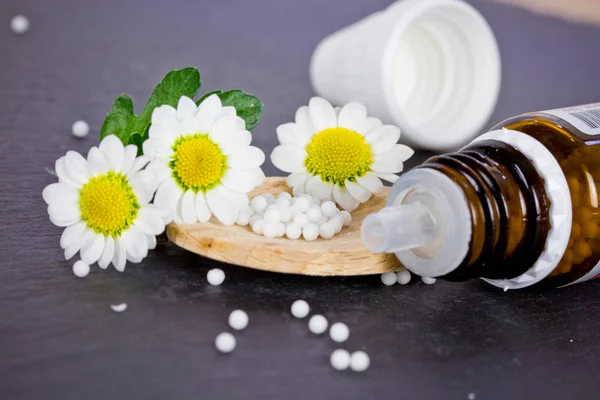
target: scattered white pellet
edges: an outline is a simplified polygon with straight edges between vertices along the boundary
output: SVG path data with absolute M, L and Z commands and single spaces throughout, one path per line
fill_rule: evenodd
M 225 353 L 229 353 L 234 350 L 236 345 L 236 341 L 235 337 L 231 334 L 227 332 L 223 332 L 216 337 L 215 342 L 216 347 L 220 352 Z
M 329 239 L 333 237 L 336 232 L 335 231 L 335 226 L 329 223 L 325 223 L 319 226 L 319 233 L 321 237 L 325 239 Z
M 299 226 L 301 228 L 303 228 L 307 226 L 310 222 L 307 216 L 308 215 L 301 213 L 303 214 L 299 214 L 294 217 L 293 222 Z
M 314 223 L 320 220 L 322 216 L 321 210 L 318 206 L 312 205 L 306 213 L 307 217 L 308 217 L 309 221 Z
M 328 325 L 328 321 L 327 320 L 324 316 L 320 315 L 316 314 L 318 315 L 313 315 L 309 320 L 308 326 L 310 331 L 313 333 L 318 335 L 324 333 L 327 329 Z
M 11 19 L 10 26 L 12 30 L 15 34 L 23 34 L 27 32 L 29 28 L 30 24 L 28 18 L 22 15 L 17 15 Z
M 79 260 L 74 263 L 72 268 L 74 275 L 80 278 L 86 277 L 89 274 L 90 270 L 90 266 L 82 260 Z
M 333 215 L 328 222 L 332 225 L 336 234 L 340 232 L 343 226 L 343 217 L 342 217 L 338 215 Z
M 407 270 L 406 269 L 396 272 L 397 278 L 397 282 L 402 285 L 405 285 L 409 283 L 411 279 L 411 273 Z
M 224 271 L 218 268 L 214 268 L 214 269 L 209 270 L 207 274 L 207 279 L 210 285 L 214 286 L 218 286 L 222 284 L 223 283 L 225 279 L 225 275 Z
M 302 229 L 298 224 L 294 223 L 290 223 L 286 226 L 286 230 L 285 233 L 287 238 L 292 239 L 294 240 L 299 238 L 300 237 L 302 233 Z
M 74 122 L 72 126 L 72 135 L 78 138 L 83 138 L 87 136 L 89 132 L 89 126 L 87 122 L 82 120 L 77 120 L 79 121 Z
M 299 197 L 294 199 L 293 208 L 298 211 L 303 213 L 307 211 L 308 211 L 309 208 L 311 204 L 311 200 L 309 198 L 305 197 Z
M 362 372 L 369 368 L 370 362 L 369 356 L 363 351 L 357 351 L 352 353 L 350 361 L 350 367 L 352 371 L 358 372 Z
M 284 223 L 280 222 L 276 224 L 276 237 L 282 237 L 284 236 L 286 231 L 286 227 Z
M 332 324 L 329 331 L 331 339 L 335 342 L 341 343 L 346 341 L 348 339 L 349 335 L 349 329 L 347 325 L 343 323 L 339 322 Z
M 339 214 L 343 219 L 343 225 L 346 226 L 350 224 L 352 219 L 351 215 L 348 211 L 344 210 L 339 213 Z
M 267 203 L 267 199 L 263 196 L 257 196 L 252 199 L 252 200 L 250 204 L 252 208 L 256 213 L 265 211 L 268 205 Z
M 303 228 L 303 232 L 302 232 L 304 239 L 308 241 L 312 241 L 317 239 L 319 235 L 319 227 L 314 224 L 310 224 Z
M 244 213 L 243 211 L 239 213 L 236 219 L 236 224 L 242 226 L 246 226 L 249 224 L 251 216 L 245 212 Z
M 395 272 L 388 272 L 381 274 L 381 280 L 383 284 L 387 286 L 391 286 L 395 284 L 397 281 L 397 276 Z
M 275 203 L 277 205 L 281 208 L 289 208 L 290 206 L 290 199 L 285 197 L 280 197 L 282 196 L 278 197 Z
M 228 322 L 231 328 L 237 330 L 242 330 L 246 328 L 248 324 L 249 319 L 247 313 L 242 310 L 237 309 L 239 310 L 235 310 L 229 315 Z
M 291 209 L 288 207 L 283 207 L 285 208 L 280 208 L 279 213 L 279 218 L 281 222 L 285 223 L 289 222 L 292 218 L 293 217 Z
M 274 238 L 277 236 L 278 228 L 278 222 L 267 222 L 264 227 L 263 234 L 265 237 L 270 238 Z
M 474 400 L 476 397 L 475 393 L 470 393 L 468 396 L 468 400 Z
M 127 305 L 126 303 L 122 303 L 120 304 L 112 305 L 110 306 L 113 311 L 118 313 L 123 312 L 127 309 Z
M 434 284 L 436 281 L 436 279 L 434 278 L 423 276 L 421 278 L 422 282 L 428 285 Z
M 294 317 L 300 319 L 304 318 L 309 314 L 310 308 L 307 302 L 303 300 L 295 300 L 291 307 L 291 312 Z
M 257 221 L 252 225 L 252 229 L 255 234 L 263 234 L 266 223 L 264 219 L 261 219 Z
M 264 220 L 267 222 L 273 223 L 280 222 L 280 213 L 278 209 L 267 209 L 264 216 Z
M 319 226 L 320 226 L 328 222 L 328 218 L 324 216 L 323 216 L 316 222 L 314 223 Z
M 321 204 L 321 211 L 323 215 L 329 218 L 337 214 L 338 210 L 335 204 L 331 201 L 325 201 L 325 202 Z
M 333 368 L 340 371 L 348 369 L 350 365 L 351 361 L 351 357 L 348 351 L 343 349 L 338 349 L 333 351 L 330 357 L 330 363 Z

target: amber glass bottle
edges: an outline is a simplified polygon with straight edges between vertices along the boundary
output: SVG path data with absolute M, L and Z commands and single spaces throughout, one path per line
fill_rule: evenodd
M 455 281 L 480 278 L 505 289 L 514 289 L 535 285 L 562 286 L 592 279 L 600 275 L 600 211 L 598 207 L 600 191 L 600 103 L 589 105 L 526 114 L 506 120 L 458 152 L 433 157 L 417 168 L 403 175 L 392 189 L 385 209 L 368 217 L 363 225 L 363 237 L 367 246 L 377 252 L 393 252 L 408 269 L 420 275 Z

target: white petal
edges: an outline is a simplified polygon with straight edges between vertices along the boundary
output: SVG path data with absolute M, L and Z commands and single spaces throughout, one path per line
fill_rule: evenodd
M 154 138 L 150 138 L 145 140 L 142 146 L 144 155 L 153 161 L 158 160 L 166 160 L 170 158 L 174 153 L 172 146 L 174 139 L 170 141 L 168 140 Z
M 226 116 L 216 120 L 209 132 L 209 138 L 218 144 L 224 144 L 232 140 L 236 140 L 236 132 L 245 130 L 245 124 L 244 120 L 239 117 L 235 116 Z
M 122 142 L 114 135 L 110 135 L 103 139 L 99 146 L 100 151 L 104 154 L 108 164 L 109 170 L 120 171 L 123 165 L 124 159 L 124 147 Z
M 98 265 L 103 269 L 107 268 L 114 256 L 115 244 L 114 239 L 110 236 L 105 237 L 105 243 L 103 252 L 98 261 Z
M 188 117 L 192 117 L 196 115 L 197 107 L 193 100 L 186 96 L 182 96 L 178 101 L 177 110 L 177 117 L 180 122 Z
M 220 112 L 217 118 L 223 117 L 226 116 L 237 116 L 235 107 L 231 106 L 224 106 L 226 107 L 222 107 Z
M 205 194 L 201 192 L 196 193 L 195 206 L 197 218 L 199 222 L 207 222 L 210 218 L 212 214 L 208 206 Z
M 219 144 L 219 146 L 224 155 L 228 156 L 236 153 L 241 151 L 249 146 L 252 140 L 252 136 L 250 132 L 245 130 L 241 130 L 233 133 L 230 140 L 223 143 Z
M 397 173 L 403 171 L 403 161 L 411 157 L 414 151 L 407 146 L 403 145 L 394 145 L 391 149 L 386 152 L 374 155 L 374 162 L 371 166 L 371 169 L 375 172 Z
M 181 206 L 181 213 L 184 224 L 192 224 L 197 222 L 197 216 L 195 206 L 195 202 L 196 198 L 195 194 L 192 190 L 188 190 L 184 195 L 182 199 Z
M 164 224 L 165 225 L 169 224 L 172 220 L 172 217 L 173 211 L 159 206 L 160 205 L 154 204 L 148 204 L 143 207 L 151 209 L 160 214 Z
M 403 162 L 394 160 L 391 161 L 379 160 L 376 158 L 374 163 L 370 166 L 372 170 L 377 173 L 383 172 L 384 173 L 389 173 L 393 174 L 401 172 L 403 169 Z
M 172 122 L 176 120 L 176 110 L 172 106 L 166 105 L 161 105 L 163 106 L 156 107 L 153 111 L 151 118 L 151 126 L 158 125 L 167 125 Z
M 135 225 L 141 228 L 144 233 L 148 235 L 152 235 L 156 236 L 164 232 L 165 226 L 161 214 L 157 211 L 148 207 L 142 207 L 138 212 L 137 220 L 135 221 Z
M 276 130 L 278 139 L 281 145 L 286 145 L 304 148 L 310 141 L 312 137 L 304 133 L 302 129 L 295 123 L 287 123 L 278 126 Z
M 76 203 L 79 198 L 79 193 L 72 187 L 65 183 L 52 183 L 44 188 L 42 195 L 45 202 L 49 205 L 56 202 L 65 203 Z
M 125 148 L 123 165 L 121 171 L 124 174 L 128 174 L 132 168 L 137 155 L 138 150 L 137 146 L 133 145 L 129 145 L 125 147 Z
M 90 178 L 90 174 L 87 166 L 87 162 L 85 158 L 80 154 L 74 151 L 67 151 L 65 158 L 65 171 L 69 176 L 72 179 L 76 181 L 81 184 L 85 184 Z
M 318 176 L 313 176 L 306 182 L 305 189 L 306 193 L 310 195 L 319 199 L 324 199 L 331 195 L 334 185 L 333 183 L 325 182 Z
M 67 227 L 63 232 L 60 239 L 60 245 L 63 250 L 70 246 L 74 244 L 83 234 L 87 226 L 85 222 L 81 221 L 77 223 Z
M 199 127 L 199 125 L 195 117 L 196 116 L 186 116 L 180 123 L 180 133 L 183 135 L 194 135 L 198 133 L 201 133 Z
M 108 170 L 108 163 L 102 152 L 96 147 L 92 147 L 88 152 L 87 163 L 91 176 L 95 176 L 106 173 Z
M 79 221 L 81 216 L 80 210 L 78 204 L 74 203 L 54 202 L 48 206 L 48 213 L 50 218 L 59 221 L 69 221 L 73 220 L 75 223 Z
M 156 237 L 152 235 L 146 235 L 147 242 L 148 248 L 149 250 L 153 250 L 156 248 L 157 242 Z
M 399 176 L 392 173 L 376 172 L 374 172 L 376 176 L 383 180 L 384 180 L 391 183 L 395 183 L 399 178 Z
M 315 128 L 316 132 L 322 131 L 328 128 L 332 128 L 337 127 L 337 118 L 336 113 L 334 109 L 330 103 L 326 100 L 322 98 L 318 97 L 313 97 L 309 102 L 309 110 L 312 122 Z
M 414 154 L 414 150 L 407 146 L 402 144 L 396 144 L 389 150 L 391 154 L 392 154 L 394 158 L 400 159 L 400 161 L 405 161 L 412 157 Z
M 296 172 L 305 172 L 304 161 L 307 155 L 306 151 L 300 148 L 280 145 L 275 148 L 271 154 L 271 161 L 277 168 L 285 172 L 291 173 Z
M 154 200 L 154 204 L 164 209 L 169 211 L 171 213 L 175 213 L 179 199 L 183 196 L 183 191 L 173 180 L 169 179 L 162 182 L 159 187 L 156 193 Z
M 352 102 L 345 105 L 341 110 L 338 119 L 338 126 L 351 130 L 355 131 L 364 135 L 366 132 L 366 125 L 367 111 L 364 105 L 360 103 L 356 102 Z
M 145 170 L 153 174 L 155 179 L 156 183 L 159 184 L 168 179 L 172 178 L 172 171 L 170 167 L 168 162 L 160 160 L 151 162 Z
M 144 168 L 150 161 L 149 157 L 143 155 L 141 156 L 140 156 L 135 159 L 131 169 L 130 168 L 129 174 L 133 174 L 138 172 Z
M 114 252 L 112 261 L 113 265 L 117 271 L 123 272 L 125 267 L 126 261 L 126 244 L 125 240 L 122 236 L 114 239 Z
M 156 189 L 156 183 L 157 183 L 155 174 L 151 171 L 147 170 L 143 170 L 129 177 L 129 182 L 138 200 L 142 205 L 148 203 L 152 198 Z
M 265 155 L 263 151 L 256 147 L 252 146 L 247 146 L 249 147 L 244 148 L 228 157 L 227 166 L 231 168 L 242 169 L 250 169 L 255 168 L 260 166 L 264 163 L 265 159 Z
M 371 117 L 367 117 L 365 121 L 365 133 L 367 134 L 374 129 L 379 127 L 382 126 L 382 121 L 377 118 Z
M 137 264 L 141 262 L 144 259 L 141 257 L 136 257 L 130 254 L 131 253 L 126 253 L 127 261 L 133 263 L 133 264 Z
M 126 253 L 131 255 L 137 259 L 142 259 L 146 257 L 148 252 L 148 244 L 147 239 L 142 230 L 136 226 L 132 226 L 131 228 L 124 232 L 122 237 L 125 241 L 126 249 Z
M 180 131 L 180 125 L 178 119 L 174 119 L 168 124 L 152 124 L 149 129 L 148 135 L 150 139 L 153 139 L 158 142 L 172 142 L 179 133 Z
M 97 234 L 93 241 L 91 243 L 84 245 L 81 250 L 81 259 L 88 264 L 92 264 L 96 262 L 100 257 L 104 249 L 105 238 L 102 234 Z
M 207 202 L 210 209 L 218 220 L 225 225 L 233 225 L 240 210 L 248 205 L 248 199 L 246 194 L 235 193 L 223 186 L 217 186 L 206 193 Z
M 312 122 L 308 106 L 301 106 L 297 111 L 295 115 L 295 121 L 298 126 L 304 134 L 310 138 L 317 132 Z
M 370 199 L 372 193 L 357 183 L 346 180 L 345 186 L 349 194 L 357 200 L 363 203 Z
M 207 98 L 199 105 L 197 113 L 196 118 L 200 132 L 204 133 L 208 133 L 211 129 L 213 125 L 217 118 L 221 117 L 222 104 L 220 99 L 215 93 Z
M 333 196 L 336 202 L 345 210 L 350 212 L 356 209 L 360 203 L 349 194 L 346 188 L 336 185 L 334 185 L 333 192 Z
M 287 178 L 287 185 L 293 188 L 300 185 L 304 187 L 305 184 L 311 176 L 311 174 L 304 172 L 297 172 L 295 173 L 290 174 Z
M 68 260 L 74 256 L 81 248 L 88 245 L 95 240 L 97 234 L 89 228 L 88 227 L 78 239 L 65 249 L 65 259 Z
M 376 174 L 372 172 L 368 172 L 365 176 L 356 178 L 358 183 L 364 188 L 368 190 L 373 193 L 377 194 L 381 192 L 384 188 L 383 184 Z
M 70 187 L 78 189 L 83 185 L 71 179 L 66 172 L 65 161 L 65 156 L 64 156 L 56 160 L 55 165 L 55 171 L 59 179 L 59 182 L 69 185 Z
M 400 129 L 394 126 L 390 125 L 384 125 L 371 131 L 366 137 L 366 142 L 371 145 L 371 151 L 375 154 L 377 154 L 388 151 L 390 149 L 397 143 L 400 137 Z
M 232 191 L 239 193 L 247 193 L 254 189 L 261 180 L 261 172 L 260 168 L 256 168 L 247 170 L 229 168 L 221 180 L 222 184 Z

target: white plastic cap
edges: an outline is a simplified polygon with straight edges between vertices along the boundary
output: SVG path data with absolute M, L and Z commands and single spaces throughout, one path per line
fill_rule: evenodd
M 460 0 L 406 0 L 396 2 L 387 8 L 339 31 L 322 40 L 313 53 L 310 70 L 312 84 L 316 93 L 339 105 L 352 101 L 360 101 L 367 106 L 371 115 L 400 127 L 403 132 L 402 140 L 415 147 L 441 151 L 456 148 L 467 143 L 479 133 L 494 109 L 499 93 L 501 74 L 500 55 L 494 34 L 485 20 L 471 5 Z
M 448 274 L 461 264 L 468 252 L 471 239 L 472 225 L 468 202 L 461 188 L 447 176 L 433 169 L 424 168 L 410 171 L 400 177 L 389 194 L 385 208 L 379 212 L 368 216 L 363 222 L 361 229 L 362 239 L 366 247 L 375 252 L 395 253 L 402 265 L 412 272 L 421 276 L 436 277 Z

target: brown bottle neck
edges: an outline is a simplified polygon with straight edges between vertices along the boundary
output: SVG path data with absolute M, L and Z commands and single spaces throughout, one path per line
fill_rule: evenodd
M 550 203 L 546 194 L 543 180 L 527 157 L 512 147 L 500 141 L 488 140 L 475 143 L 456 153 L 432 157 L 419 168 L 430 168 L 442 172 L 459 185 L 463 190 L 470 208 L 472 225 L 472 236 L 470 250 L 461 265 L 452 272 L 442 277 L 447 280 L 462 281 L 474 278 L 510 279 L 525 273 L 535 262 L 543 251 L 550 228 L 549 210 Z

